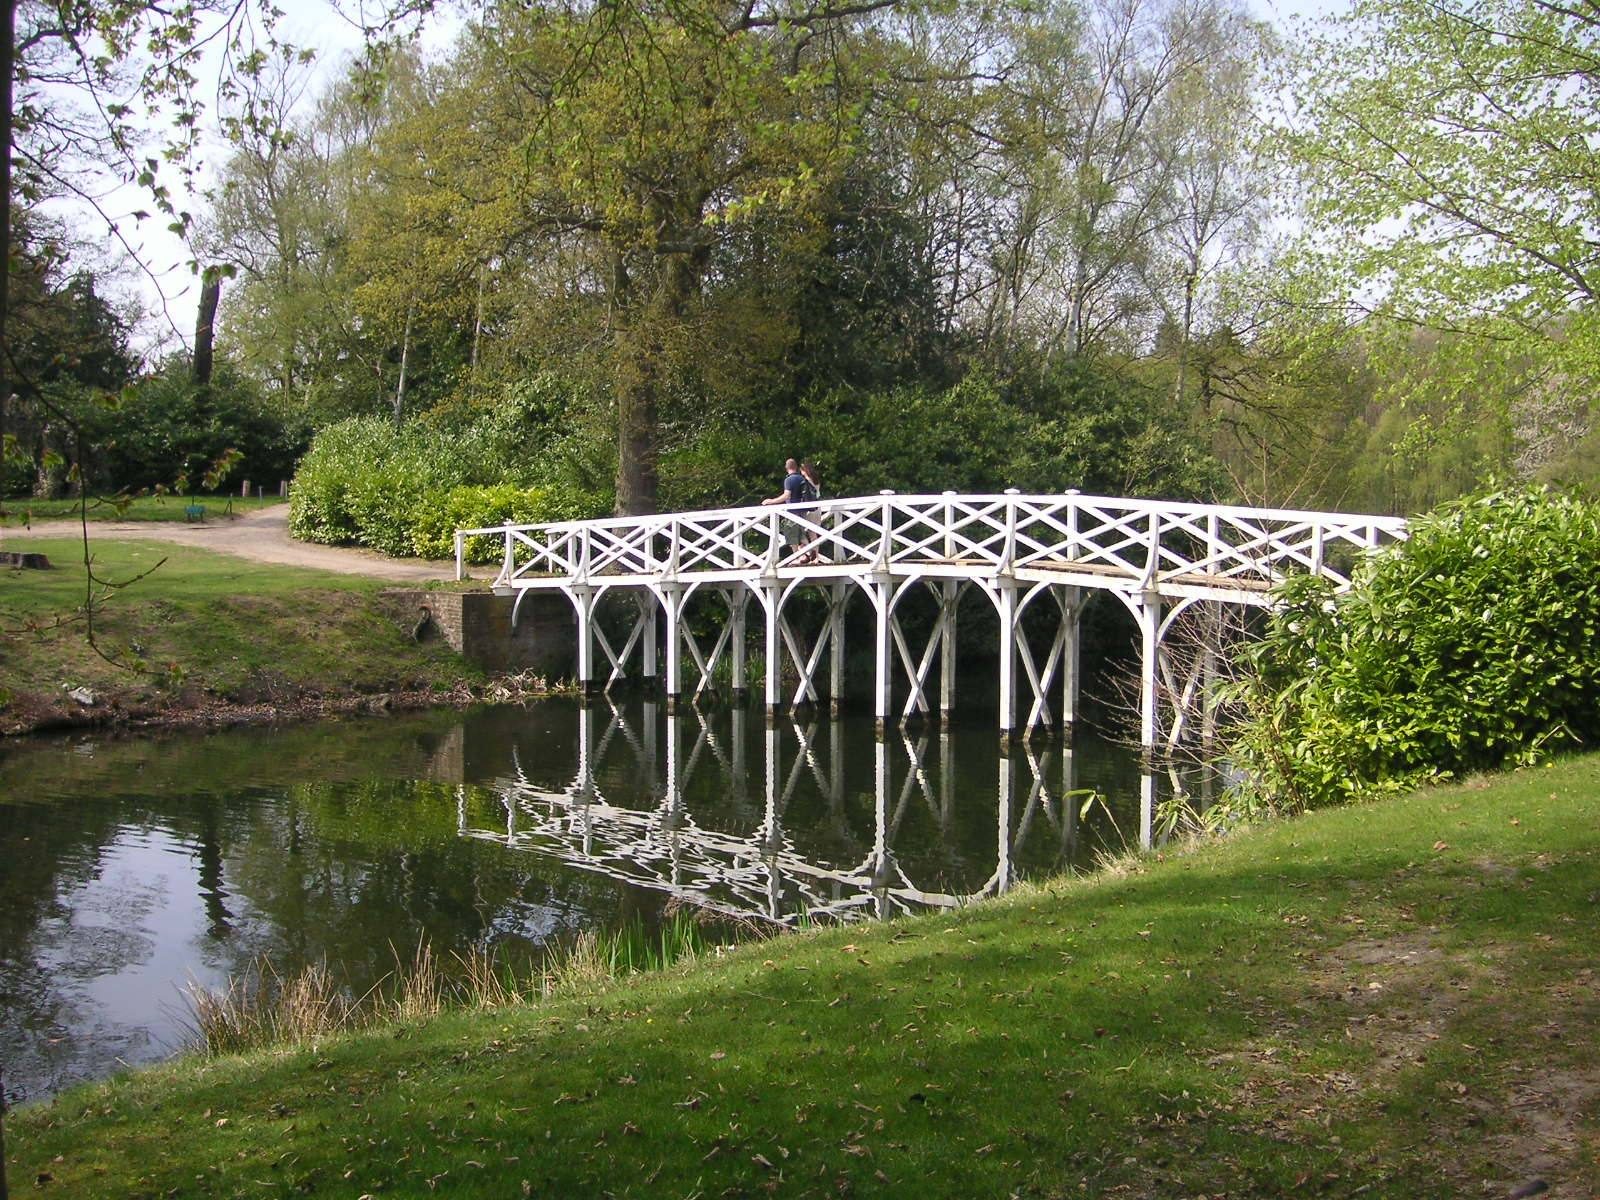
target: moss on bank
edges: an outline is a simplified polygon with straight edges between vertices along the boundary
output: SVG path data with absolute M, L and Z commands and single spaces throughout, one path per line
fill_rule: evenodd
M 385 583 L 365 578 L 259 564 L 203 550 L 153 542 L 92 541 L 96 576 L 128 586 L 95 589 L 94 646 L 83 613 L 86 591 L 81 542 L 41 540 L 27 542 L 28 550 L 46 553 L 56 567 L 49 571 L 0 569 L 0 733 L 13 734 L 64 725 L 152 720 L 180 724 L 342 710 L 380 702 L 426 703 L 482 681 L 482 674 L 437 640 L 417 642 L 375 602 Z M 72 698 L 74 690 L 93 696 L 92 705 Z
M 329 1040 L 308 1050 L 163 1066 L 15 1112 L 6 1130 L 13 1185 L 73 1196 L 425 1195 L 1330 1196 L 1432 1197 L 1502 1194 L 1543 1181 L 1552 1196 L 1591 1196 L 1600 1186 L 1600 984 L 1592 947 L 1600 894 L 1600 757 L 1358 808 L 1329 811 L 1098 877 L 1026 889 L 959 913 L 799 935 L 695 966 L 530 1007 L 508 1007 Z

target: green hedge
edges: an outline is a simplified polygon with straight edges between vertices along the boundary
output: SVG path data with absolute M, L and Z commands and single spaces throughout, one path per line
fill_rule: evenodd
M 291 489 L 290 530 L 299 539 L 332 544 L 360 544 L 394 556 L 449 557 L 455 528 L 489 526 L 506 522 L 531 523 L 604 515 L 611 507 L 610 497 L 561 479 L 530 485 L 515 478 L 519 460 L 502 431 L 489 424 L 449 428 L 415 424 L 400 427 L 380 418 L 362 416 L 324 428 L 301 463 Z M 484 561 L 498 553 L 473 545 L 474 561 Z
M 1557 749 L 1595 745 L 1600 738 L 1600 505 L 1539 489 L 1492 494 L 1451 504 L 1413 523 L 1407 543 L 1362 565 L 1351 591 L 1337 596 L 1325 581 L 1298 577 L 1279 593 L 1285 605 L 1271 617 L 1264 639 L 1246 651 L 1246 676 L 1234 691 L 1245 715 L 1233 750 L 1246 782 L 1236 802 L 1277 811 L 1314 807 L 1407 788 L 1429 779 L 1526 762 Z

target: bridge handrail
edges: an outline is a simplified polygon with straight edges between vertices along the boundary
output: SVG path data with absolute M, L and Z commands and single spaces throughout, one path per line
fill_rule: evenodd
M 1341 544 L 1365 552 L 1407 537 L 1405 518 L 1097 496 L 1073 492 L 1027 495 L 1012 491 L 998 494 L 896 494 L 828 499 L 799 506 L 749 506 L 670 513 L 458 529 L 455 538 L 458 580 L 463 576 L 466 538 L 499 536 L 504 543 L 499 584 L 514 586 L 519 579 L 557 575 L 582 583 L 595 576 L 672 577 L 710 572 L 770 572 L 780 567 L 803 566 L 819 555 L 825 565 L 867 568 L 924 564 L 959 564 L 1008 572 L 1032 566 L 1096 571 L 1148 586 L 1160 581 L 1202 579 L 1259 587 L 1296 568 L 1323 574 L 1344 585 L 1349 577 L 1328 559 L 1328 550 Z

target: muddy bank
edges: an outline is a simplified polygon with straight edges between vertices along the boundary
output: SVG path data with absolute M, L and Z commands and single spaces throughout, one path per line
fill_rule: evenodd
M 0 710 L 0 737 L 11 738 L 84 730 L 139 731 L 196 730 L 307 721 L 339 716 L 445 708 L 464 708 L 481 703 L 520 703 L 565 691 L 532 675 L 507 675 L 479 682 L 462 680 L 448 687 L 435 686 L 343 691 L 276 689 L 273 694 L 246 698 L 233 698 L 194 692 L 165 695 L 138 688 L 93 695 L 93 703 L 34 692 L 13 692 Z

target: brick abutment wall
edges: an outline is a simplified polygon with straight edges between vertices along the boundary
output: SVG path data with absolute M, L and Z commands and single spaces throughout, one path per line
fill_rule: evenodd
M 380 595 L 386 612 L 421 639 L 438 636 L 469 661 L 496 673 L 515 673 L 530 670 L 550 680 L 572 677 L 575 670 L 576 653 L 574 616 L 570 602 L 559 592 L 529 595 L 523 604 L 515 631 L 511 624 L 514 598 L 487 592 L 459 592 L 412 589 L 387 589 Z

